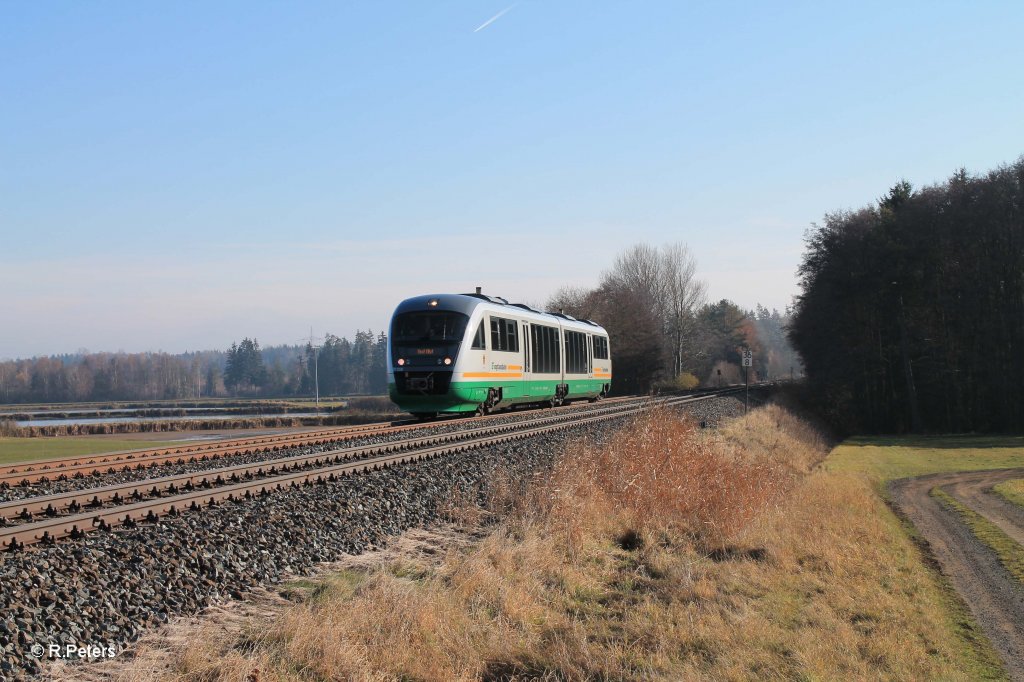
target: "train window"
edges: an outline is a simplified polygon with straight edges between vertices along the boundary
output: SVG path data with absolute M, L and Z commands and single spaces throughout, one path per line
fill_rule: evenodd
M 424 312 L 411 312 L 398 315 L 393 319 L 391 332 L 393 342 L 398 343 L 427 345 L 431 344 L 460 343 L 464 337 L 468 319 L 466 315 L 456 312 L 438 311 L 426 311 Z
M 485 337 L 484 322 L 482 319 L 476 331 L 472 345 L 472 349 L 485 350 Z
M 537 373 L 560 373 L 561 367 L 559 348 L 559 332 L 558 328 L 539 325 L 531 325 L 532 365 L 532 372 Z
M 497 317 L 490 317 L 491 337 L 491 350 L 497 351 L 514 352 L 519 352 L 518 321 Z
M 588 373 L 589 361 L 587 354 L 587 349 L 586 334 L 579 332 L 566 331 L 565 336 L 566 373 L 583 374 Z
M 594 336 L 593 339 L 593 354 L 595 359 L 608 359 L 608 339 L 604 337 Z

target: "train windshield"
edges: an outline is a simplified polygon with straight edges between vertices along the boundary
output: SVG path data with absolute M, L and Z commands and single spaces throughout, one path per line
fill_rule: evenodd
M 445 345 L 462 343 L 469 317 L 461 313 L 445 311 L 406 312 L 396 316 L 392 324 L 392 343 L 399 345 Z

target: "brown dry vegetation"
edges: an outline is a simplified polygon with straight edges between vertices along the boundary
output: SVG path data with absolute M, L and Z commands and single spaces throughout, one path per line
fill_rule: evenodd
M 768 406 L 715 432 L 700 431 L 666 410 L 644 417 L 606 443 L 570 448 L 551 475 L 529 487 L 527 495 L 509 493 L 520 485 L 499 486 L 490 507 L 461 517 L 497 518 L 482 539 L 434 561 L 394 561 L 372 570 L 341 573 L 315 587 L 306 598 L 271 617 L 252 621 L 243 636 L 211 628 L 194 637 L 166 670 L 147 669 L 142 655 L 121 679 L 251 680 L 532 679 L 837 679 L 971 679 L 994 671 L 955 634 L 944 594 L 895 519 L 864 478 L 817 469 L 828 449 L 814 430 L 779 407 Z
M 397 412 L 350 410 L 343 413 L 311 417 L 246 417 L 231 419 L 200 419 L 51 425 L 16 427 L 14 432 L 5 435 L 25 437 L 41 437 L 162 432 L 296 427 L 341 426 L 368 423 L 390 419 L 399 419 L 408 416 Z

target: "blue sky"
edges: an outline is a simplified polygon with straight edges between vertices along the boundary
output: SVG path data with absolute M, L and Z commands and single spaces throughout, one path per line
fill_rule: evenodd
M 484 287 L 490 293 L 540 304 L 560 284 L 592 286 L 617 253 L 635 242 L 687 242 L 713 297 L 783 308 L 792 298 L 804 231 L 828 211 L 865 205 L 902 177 L 918 186 L 942 180 L 958 167 L 981 173 L 1024 152 L 1024 3 L 627 3 L 504 1 L 498 2 L 316 3 L 201 2 L 0 3 L 0 343 L 0 358 L 74 351 L 222 348 L 246 335 L 268 344 L 293 342 L 313 330 L 348 335 L 358 328 L 382 329 L 397 301 L 409 295 Z

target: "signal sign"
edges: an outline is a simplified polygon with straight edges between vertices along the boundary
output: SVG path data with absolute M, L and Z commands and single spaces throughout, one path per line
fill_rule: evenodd
M 752 351 L 748 350 L 744 350 L 742 354 L 742 366 L 747 367 L 752 367 Z

